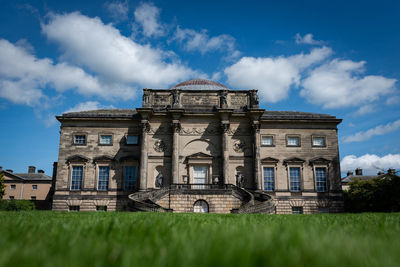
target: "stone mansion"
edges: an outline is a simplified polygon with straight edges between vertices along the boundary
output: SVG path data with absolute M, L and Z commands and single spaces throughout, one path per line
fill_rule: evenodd
M 169 89 L 143 89 L 143 106 L 135 109 L 111 109 L 64 113 L 57 117 L 61 124 L 59 154 L 53 204 L 53 209 L 63 211 L 128 210 L 137 211 L 234 213 L 275 213 L 279 214 L 302 213 L 343 212 L 337 127 L 341 120 L 331 115 L 289 111 L 272 111 L 259 108 L 258 90 L 232 90 L 219 83 L 200 78 L 179 83 Z

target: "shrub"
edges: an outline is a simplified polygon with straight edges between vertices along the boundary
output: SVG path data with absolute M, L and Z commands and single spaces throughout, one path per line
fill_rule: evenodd
M 0 203 L 0 210 L 7 211 L 20 211 L 33 210 L 36 208 L 35 207 L 34 203 L 28 200 L 1 200 Z

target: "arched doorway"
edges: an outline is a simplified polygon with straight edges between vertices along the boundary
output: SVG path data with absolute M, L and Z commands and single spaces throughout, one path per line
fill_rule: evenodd
M 203 200 L 199 200 L 194 203 L 194 212 L 197 213 L 208 213 L 209 211 L 209 206 L 207 202 Z

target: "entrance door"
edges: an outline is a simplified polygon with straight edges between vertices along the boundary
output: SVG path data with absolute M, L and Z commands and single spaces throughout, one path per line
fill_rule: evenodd
M 196 184 L 206 184 L 207 182 L 207 166 L 198 165 L 194 165 L 196 166 L 193 166 L 193 173 L 194 171 L 193 178 L 193 183 Z M 203 186 L 197 185 L 199 186 L 194 186 L 194 188 L 200 189 L 205 186 Z

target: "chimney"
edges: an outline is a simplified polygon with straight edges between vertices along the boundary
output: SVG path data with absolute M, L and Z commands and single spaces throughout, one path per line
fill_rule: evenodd
M 35 173 L 36 167 L 34 166 L 29 166 L 28 169 L 28 173 Z
M 388 174 L 395 175 L 396 174 L 396 170 L 394 169 L 388 169 Z
M 6 169 L 7 172 L 12 173 L 13 173 L 13 170 L 9 169 Z
M 376 174 L 379 175 L 383 175 L 385 173 L 382 171 L 380 171 Z
M 347 176 L 353 175 L 353 172 L 352 171 L 348 171 L 347 174 Z
M 44 174 L 45 173 L 44 170 L 40 170 L 42 169 L 38 170 L 38 173 L 40 173 Z
M 364 175 L 362 173 L 362 169 L 358 168 L 355 170 L 355 174 L 360 176 Z

